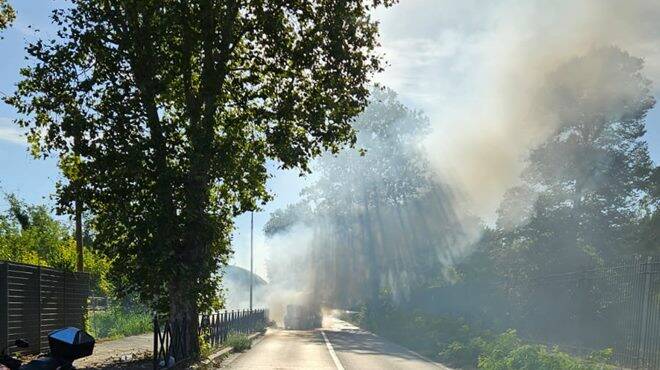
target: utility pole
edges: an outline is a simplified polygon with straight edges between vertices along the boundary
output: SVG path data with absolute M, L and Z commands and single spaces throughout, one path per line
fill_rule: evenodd
M 75 234 L 76 240 L 77 262 L 77 271 L 82 272 L 84 268 L 83 265 L 83 245 L 82 222 L 82 206 L 79 198 L 75 203 Z
M 253 288 L 254 282 L 253 259 L 253 237 L 254 215 L 254 211 L 252 211 L 251 214 L 251 224 L 250 247 L 250 301 L 249 308 L 251 312 L 253 309 Z
M 83 205 L 82 205 L 80 192 L 82 187 L 82 179 L 78 178 L 79 179 L 74 180 L 75 192 L 75 230 L 76 245 L 77 259 L 77 272 L 83 272 L 84 268 L 83 257 L 83 245 L 82 222 Z M 80 138 L 77 134 L 74 138 L 74 150 L 78 151 L 80 140 Z

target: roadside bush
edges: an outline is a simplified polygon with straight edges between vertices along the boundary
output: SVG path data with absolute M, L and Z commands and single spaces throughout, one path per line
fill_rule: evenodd
M 199 336 L 200 353 L 200 357 L 202 358 L 206 358 L 210 356 L 213 352 L 213 348 L 209 340 L 208 339 L 209 334 L 210 336 L 210 332 L 207 327 L 207 329 L 202 330 L 202 331 Z
M 233 347 L 236 352 L 242 352 L 251 348 L 251 341 L 246 334 L 230 333 L 226 341 L 226 345 L 229 347 Z
M 490 370 L 507 370 L 511 369 L 528 370 L 601 370 L 614 368 L 602 362 L 610 359 L 605 357 L 609 351 L 598 351 L 598 361 L 592 361 L 596 358 L 592 355 L 589 359 L 583 359 L 572 356 L 556 348 L 549 348 L 543 345 L 525 344 L 517 337 L 515 330 L 510 330 L 498 336 L 494 341 L 486 344 L 483 354 L 479 356 L 478 365 L 479 369 Z
M 140 309 L 136 309 L 124 308 L 120 306 L 114 306 L 105 311 L 90 312 L 87 318 L 87 331 L 98 339 L 114 339 L 122 337 L 141 334 L 149 332 L 153 327 L 152 319 L 150 314 Z
M 380 296 L 378 302 L 361 306 L 357 313 L 345 316 L 348 320 L 365 329 L 373 332 L 411 349 L 425 356 L 435 358 L 439 357 L 448 364 L 458 367 L 476 367 L 479 354 L 481 350 L 480 337 L 493 337 L 487 330 L 477 329 L 480 325 L 468 325 L 466 319 L 447 316 L 426 314 L 418 311 L 411 311 L 399 309 L 394 305 L 388 292 L 384 291 Z
M 479 357 L 488 342 L 483 337 L 474 337 L 465 342 L 458 341 L 454 341 L 445 347 L 441 347 L 438 357 L 442 362 L 454 367 L 467 368 L 477 368 Z
M 486 329 L 484 325 L 477 323 L 468 324 L 465 319 L 448 316 L 426 314 L 397 308 L 392 302 L 387 292 L 383 292 L 376 303 L 363 305 L 355 314 L 343 316 L 355 324 L 429 357 L 435 358 L 452 367 L 468 369 L 501 370 L 600 370 L 613 368 L 606 364 L 612 356 L 612 349 L 595 352 L 584 359 L 573 356 L 558 349 L 540 345 L 526 343 L 519 338 L 515 330 L 510 329 L 498 335 Z

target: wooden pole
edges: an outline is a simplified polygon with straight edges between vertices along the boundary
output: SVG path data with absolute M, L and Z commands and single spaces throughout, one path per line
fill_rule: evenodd
M 77 262 L 77 271 L 81 272 L 84 270 L 83 261 L 83 245 L 82 222 L 82 204 L 78 199 L 75 203 L 75 232 L 76 240 Z

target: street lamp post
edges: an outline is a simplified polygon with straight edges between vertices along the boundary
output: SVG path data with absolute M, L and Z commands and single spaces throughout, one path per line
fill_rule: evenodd
M 253 309 L 253 288 L 254 282 L 253 259 L 253 235 L 254 217 L 254 213 L 252 210 L 251 215 L 251 224 L 250 247 L 250 297 L 249 308 L 251 312 Z

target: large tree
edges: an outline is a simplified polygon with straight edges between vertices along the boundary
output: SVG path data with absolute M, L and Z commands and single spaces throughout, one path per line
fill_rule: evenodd
M 557 117 L 558 125 L 550 137 L 530 153 L 521 186 L 511 189 L 506 196 L 499 211 L 498 225 L 501 230 L 501 248 L 497 249 L 498 258 L 510 274 L 523 280 L 530 275 L 574 270 L 605 260 L 610 260 L 638 251 L 635 233 L 640 216 L 644 215 L 644 202 L 651 190 L 653 166 L 644 137 L 647 113 L 656 103 L 650 92 L 650 81 L 642 75 L 643 61 L 615 47 L 594 49 L 580 57 L 569 60 L 548 77 L 544 95 L 545 109 Z
M 265 186 L 268 159 L 278 160 L 282 167 L 308 170 L 308 160 L 326 150 L 335 151 L 356 140 L 351 121 L 367 104 L 369 76 L 382 68 L 377 48 L 377 24 L 369 15 L 377 5 L 391 6 L 394 0 L 249 0 L 121 0 L 71 0 L 71 6 L 54 12 L 53 21 L 60 26 L 56 39 L 37 41 L 26 48 L 34 63 L 24 70 L 16 94 L 8 100 L 23 116 L 17 123 L 30 129 L 30 139 L 36 152 L 46 155 L 55 153 L 63 157 L 79 156 L 72 180 L 58 190 L 63 208 L 78 198 L 96 215 L 97 244 L 115 258 L 114 277 L 126 291 L 136 291 L 172 316 L 184 314 L 194 318 L 215 296 L 215 272 L 228 255 L 232 217 L 269 199 Z
M 450 206 L 452 202 L 446 188 L 434 181 L 429 174 L 427 162 L 417 146 L 428 131 L 428 118 L 420 111 L 411 109 L 402 104 L 393 90 L 377 88 L 372 93 L 369 106 L 356 120 L 354 126 L 358 131 L 357 146 L 364 151 L 345 151 L 335 155 L 329 153 L 321 158 L 314 167 L 318 176 L 316 182 L 304 190 L 302 202 L 273 214 L 265 229 L 268 236 L 291 231 L 299 233 L 291 239 L 293 244 L 308 244 L 303 246 L 307 259 L 306 263 L 297 264 L 299 268 L 311 270 L 296 273 L 315 280 L 308 289 L 317 293 L 317 299 L 331 301 L 334 305 L 353 306 L 360 302 L 377 303 L 383 289 L 391 291 L 395 298 L 403 300 L 412 289 L 436 279 L 444 262 L 448 262 L 461 240 L 462 227 Z M 294 271 L 289 265 L 284 268 L 277 263 L 287 263 L 274 258 L 269 264 L 269 276 L 274 279 L 290 279 Z M 303 227 L 303 231 L 293 228 L 296 224 Z M 307 231 L 312 237 L 303 238 Z

